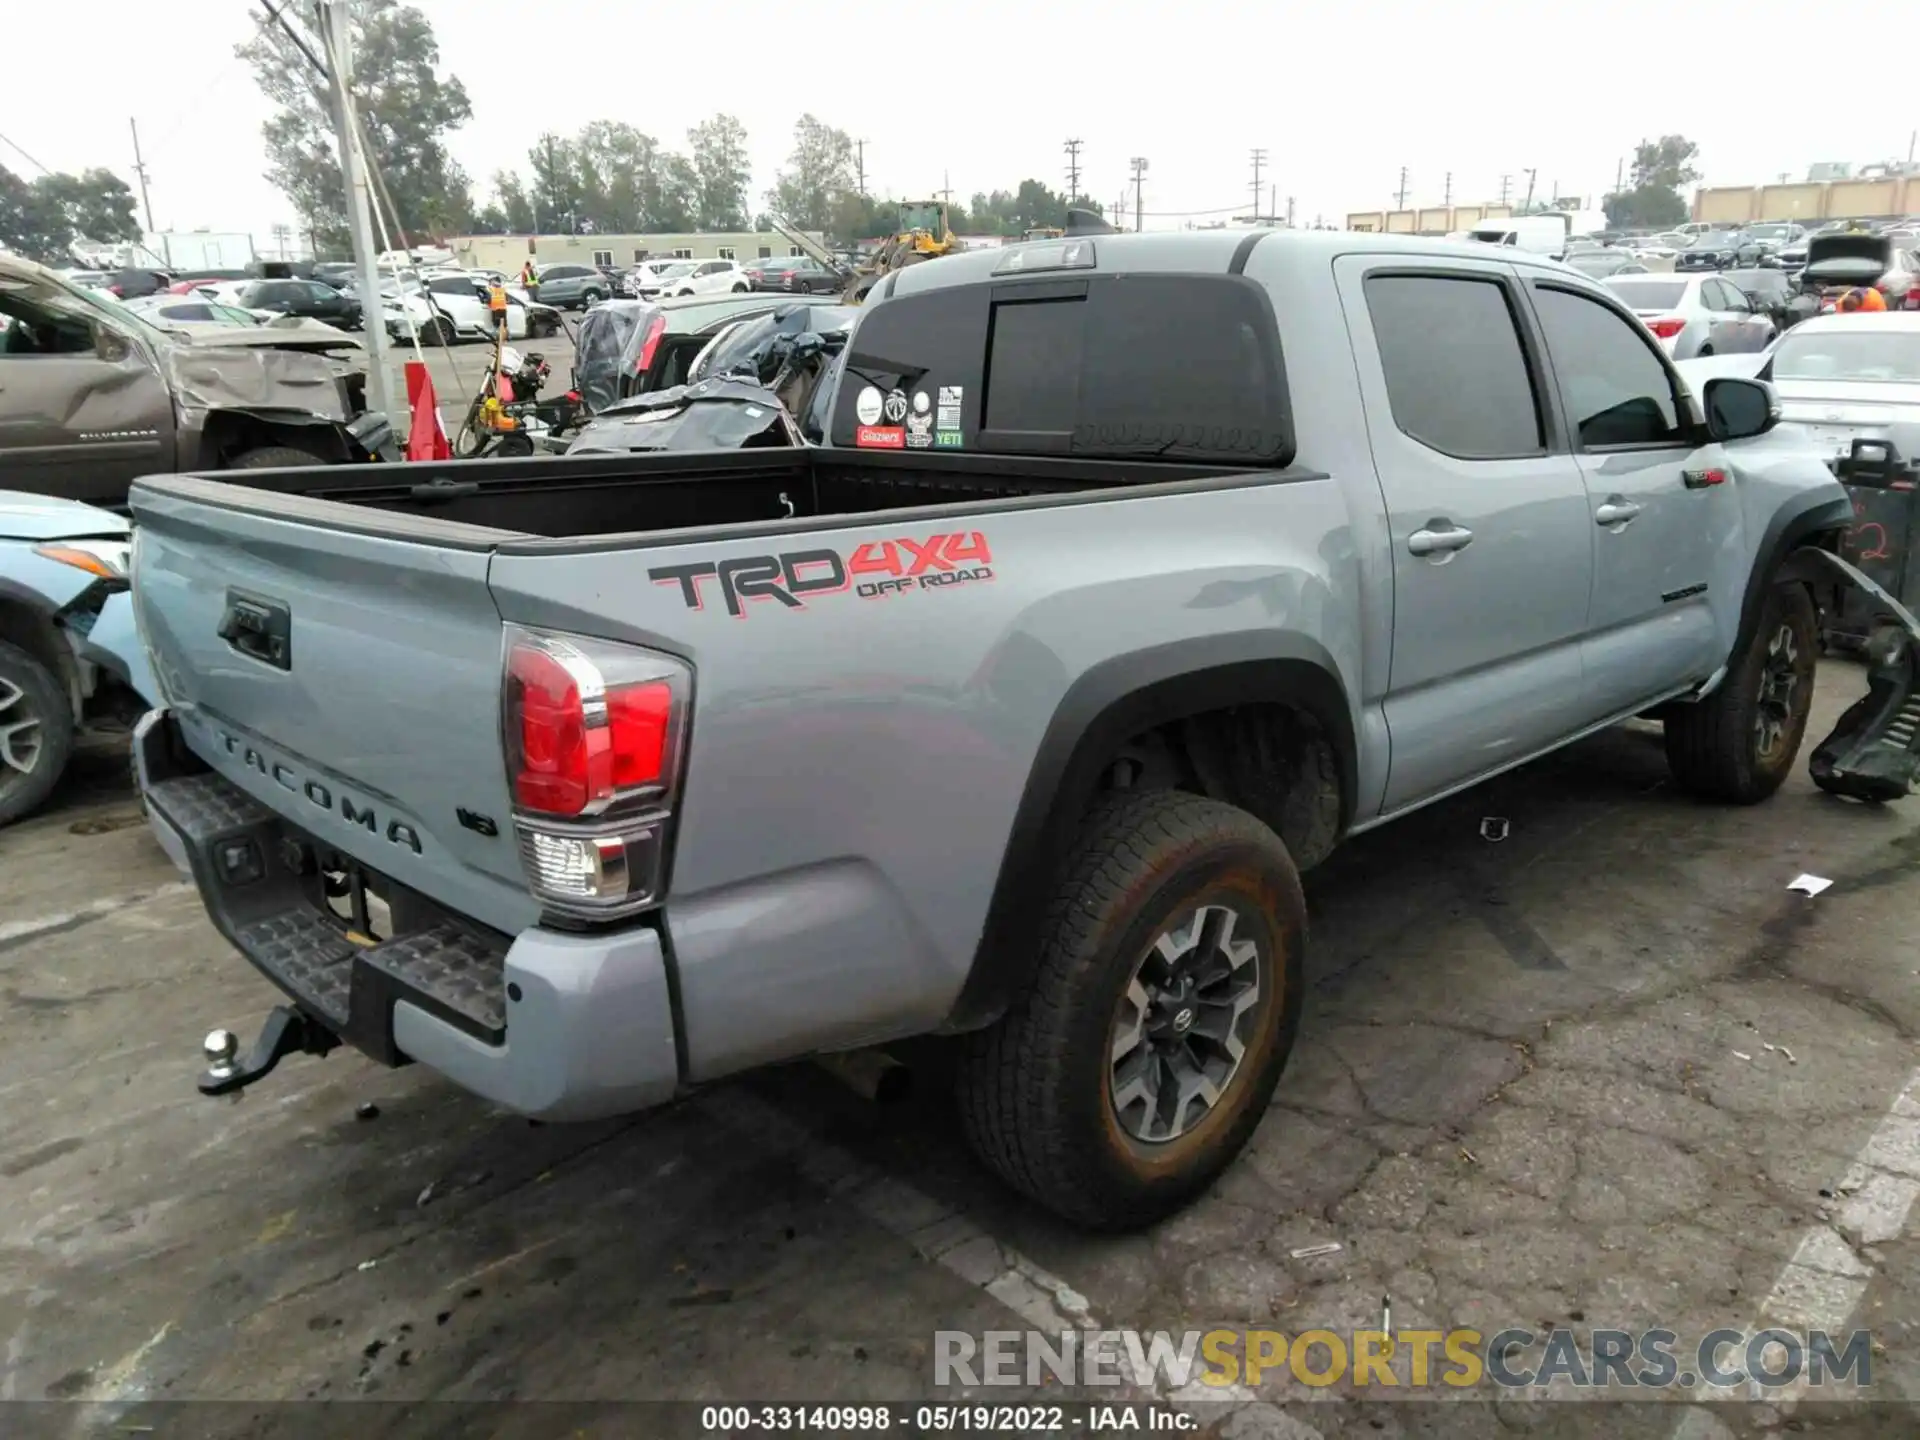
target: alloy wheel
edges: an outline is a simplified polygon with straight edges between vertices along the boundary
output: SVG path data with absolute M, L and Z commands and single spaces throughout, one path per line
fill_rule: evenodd
M 1238 1074 L 1262 1011 L 1264 961 L 1256 941 L 1235 938 L 1241 913 L 1225 904 L 1205 904 L 1187 912 L 1147 947 L 1128 982 L 1111 1026 L 1109 1099 L 1121 1127 L 1136 1140 L 1155 1145 L 1175 1140 L 1202 1122 L 1224 1096 Z
M 0 790 L 8 789 L 25 777 L 32 775 L 39 763 L 43 752 L 42 717 L 37 714 L 24 688 L 0 674 Z
M 1770 640 L 1762 670 L 1755 722 L 1757 756 L 1763 763 L 1770 762 L 1776 757 L 1791 727 L 1800 679 L 1798 643 L 1790 626 L 1781 624 Z

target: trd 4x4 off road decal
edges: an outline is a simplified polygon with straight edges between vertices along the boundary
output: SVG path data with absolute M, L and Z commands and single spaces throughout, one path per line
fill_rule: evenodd
M 846 552 L 822 548 L 650 568 L 649 577 L 656 584 L 675 584 L 689 609 L 704 609 L 707 595 L 702 582 L 715 581 L 728 614 L 743 619 L 749 600 L 772 600 L 789 609 L 804 609 L 808 598 L 851 590 L 860 599 L 880 599 L 912 591 L 933 590 L 993 579 L 990 547 L 981 531 L 936 534 L 924 540 L 902 537 L 863 542 Z

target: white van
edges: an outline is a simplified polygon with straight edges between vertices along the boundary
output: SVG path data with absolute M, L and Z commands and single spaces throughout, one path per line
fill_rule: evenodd
M 1483 221 L 1470 231 L 1471 238 L 1482 243 L 1511 246 L 1534 253 L 1544 254 L 1556 259 L 1564 258 L 1570 231 L 1568 218 L 1561 214 L 1508 217 Z

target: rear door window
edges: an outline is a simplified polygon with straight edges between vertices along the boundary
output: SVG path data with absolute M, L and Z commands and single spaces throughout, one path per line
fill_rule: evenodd
M 1403 433 L 1429 447 L 1456 458 L 1485 460 L 1519 458 L 1544 452 L 1541 413 L 1507 286 L 1496 277 L 1428 275 L 1370 275 L 1364 288 L 1394 422 Z
M 1266 291 L 1243 277 L 1221 274 L 1135 274 L 1064 279 L 1052 274 L 943 287 L 868 304 L 852 339 L 834 409 L 832 444 L 968 450 L 992 453 L 1193 460 L 1283 466 L 1293 459 L 1294 441 L 1279 334 Z

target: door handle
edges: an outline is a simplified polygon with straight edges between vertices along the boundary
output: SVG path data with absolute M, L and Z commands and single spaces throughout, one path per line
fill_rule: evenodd
M 1463 527 L 1459 527 L 1442 518 L 1436 518 L 1409 536 L 1408 547 L 1410 553 L 1422 557 L 1437 554 L 1448 554 L 1462 550 L 1473 541 L 1473 532 Z
M 1623 526 L 1640 513 L 1641 507 L 1635 503 L 1616 498 L 1604 503 L 1595 510 L 1596 523 L 1604 527 Z

